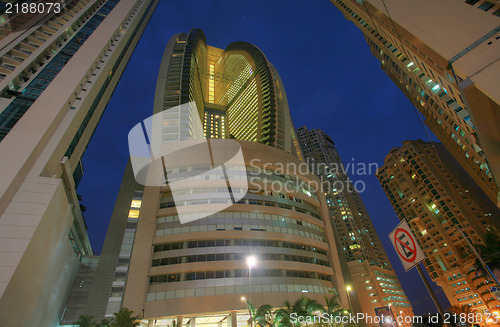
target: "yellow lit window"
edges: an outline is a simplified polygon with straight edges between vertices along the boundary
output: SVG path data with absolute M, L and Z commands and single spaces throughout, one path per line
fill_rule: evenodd
M 139 214 L 140 210 L 137 210 L 131 209 L 129 212 L 128 218 L 138 218 L 139 216 Z
M 142 203 L 142 200 L 140 200 L 134 199 L 133 201 L 132 199 L 131 208 L 140 208 Z

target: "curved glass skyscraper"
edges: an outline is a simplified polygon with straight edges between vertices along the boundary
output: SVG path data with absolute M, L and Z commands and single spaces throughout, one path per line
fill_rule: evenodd
M 295 133 L 289 111 L 285 91 L 278 73 L 262 52 L 254 45 L 239 41 L 231 44 L 224 50 L 208 46 L 203 31 L 199 29 L 192 29 L 189 34 L 179 33 L 171 38 L 164 53 L 157 84 L 154 111 L 157 113 L 174 106 L 194 102 L 204 122 L 206 138 L 233 138 L 270 145 L 300 157 L 300 152 L 295 141 Z
M 107 272 L 113 281 L 106 315 L 110 315 L 122 305 L 142 315 L 144 322 L 152 326 L 168 326 L 175 319 L 177 324 L 190 325 L 247 326 L 248 302 L 256 306 L 267 304 L 280 307 L 286 299 L 293 302 L 305 294 L 323 304 L 325 296 L 338 295 L 344 307 L 348 306 L 342 271 L 323 192 L 319 189 L 319 181 L 302 161 L 282 82 L 276 70 L 256 46 L 243 42 L 232 43 L 224 50 L 208 46 L 203 32 L 197 28 L 187 33 L 175 34 L 169 42 L 163 57 L 158 78 L 154 106 L 154 118 L 150 130 L 146 119 L 144 124 L 148 137 L 160 140 L 160 145 L 174 144 L 175 152 L 164 153 L 161 159 L 161 174 L 152 176 L 152 163 L 138 174 L 132 161 L 137 178 L 144 174 L 145 187 L 132 182 L 130 169 L 126 174 L 102 253 L 114 253 L 114 259 L 101 263 L 114 266 Z M 121 247 L 117 247 L 118 238 L 111 236 L 120 234 Z M 151 152 L 156 146 L 151 142 Z

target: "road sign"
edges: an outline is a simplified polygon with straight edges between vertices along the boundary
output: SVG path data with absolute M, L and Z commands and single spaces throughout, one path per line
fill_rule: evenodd
M 426 258 L 408 224 L 404 219 L 389 235 L 389 237 L 406 271 L 408 271 Z

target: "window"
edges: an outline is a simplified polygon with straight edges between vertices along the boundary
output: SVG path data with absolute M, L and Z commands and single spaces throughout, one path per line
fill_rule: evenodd
M 490 10 L 494 5 L 494 4 L 488 1 L 485 1 L 485 2 L 481 4 L 478 8 L 483 10 L 486 11 Z
M 466 0 L 465 2 L 470 5 L 473 5 L 477 3 L 478 2 L 480 1 L 478 0 Z

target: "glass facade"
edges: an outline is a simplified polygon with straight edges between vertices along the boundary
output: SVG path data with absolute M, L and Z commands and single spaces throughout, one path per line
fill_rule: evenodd
M 229 166 L 226 171 L 235 180 L 238 175 L 252 180 L 254 185 L 249 187 L 248 192 L 240 201 L 224 211 L 209 215 L 197 209 L 200 205 L 209 207 L 230 200 L 220 198 L 218 188 L 225 192 L 228 188 L 212 186 L 216 180 L 209 178 L 196 179 L 200 170 L 208 169 L 208 165 L 167 169 L 168 180 L 189 184 L 194 181 L 198 181 L 196 185 L 175 193 L 175 200 L 168 190 L 160 193 L 159 208 L 154 237 L 159 241 L 167 237 L 179 235 L 187 240 L 182 242 L 160 244 L 153 247 L 154 254 L 151 261 L 151 275 L 149 279 L 148 301 L 219 294 L 235 294 L 245 292 L 300 292 L 332 293 L 333 289 L 331 275 L 311 267 L 330 267 L 329 253 L 323 222 L 320 215 L 316 192 L 306 186 L 291 188 L 289 192 L 265 190 L 260 187 L 269 181 L 281 185 L 299 180 L 298 176 L 280 174 L 273 171 L 257 167 Z M 252 289 L 248 288 L 248 269 L 227 269 L 221 270 L 189 271 L 189 264 L 216 262 L 226 262 L 231 265 L 245 266 L 245 260 L 251 254 L 257 256 L 260 262 L 268 262 L 272 265 L 284 262 L 308 264 L 309 271 L 278 269 L 257 269 L 252 272 Z M 288 235 L 295 235 L 311 242 L 320 242 L 321 247 L 315 246 L 305 243 L 295 243 L 273 238 L 269 235 L 263 240 L 253 239 L 258 235 L 265 236 L 267 232 Z M 170 212 L 180 206 L 191 208 L 193 218 L 191 222 L 181 224 L 177 215 L 161 215 L 162 212 Z M 183 272 L 172 274 L 157 274 L 156 270 L 174 266 L 181 265 Z M 210 232 L 213 238 L 190 241 L 189 235 L 202 232 Z M 246 238 L 226 239 L 218 238 L 217 234 L 228 232 L 240 234 Z M 196 283 L 196 288 L 191 287 L 193 281 L 206 280 L 205 284 Z M 232 192 L 237 194 L 239 189 L 233 187 Z M 280 210 L 274 215 L 268 210 Z M 220 278 L 223 283 L 213 282 Z M 266 208 L 261 213 L 259 207 Z M 206 218 L 196 220 L 197 216 Z
M 143 191 L 135 191 L 130 205 L 130 209 L 118 257 L 118 261 L 112 283 L 112 287 L 110 293 L 108 303 L 106 307 L 105 316 L 108 317 L 113 317 L 114 312 L 118 312 L 121 306 L 129 264 L 137 226 L 139 216 L 142 203 Z
M 195 103 L 200 117 L 205 123 L 207 138 L 233 138 L 266 144 L 286 151 L 298 156 L 297 149 L 291 146 L 295 130 L 286 126 L 291 126 L 291 120 L 286 105 L 280 101 L 284 94 L 274 77 L 277 73 L 261 51 L 257 47 L 245 42 L 237 42 L 230 44 L 224 51 L 207 45 L 204 33 L 199 29 L 193 29 L 187 34 L 182 33 L 176 36 L 173 53 L 169 59 L 168 73 L 161 82 L 166 86 L 154 96 L 165 98 L 161 108 L 155 108 L 155 112 L 182 104 Z
M 226 122 L 226 114 L 225 110 L 221 110 L 208 108 L 205 108 L 204 113 L 204 120 L 203 125 L 205 138 L 227 138 L 226 129 L 227 131 Z

